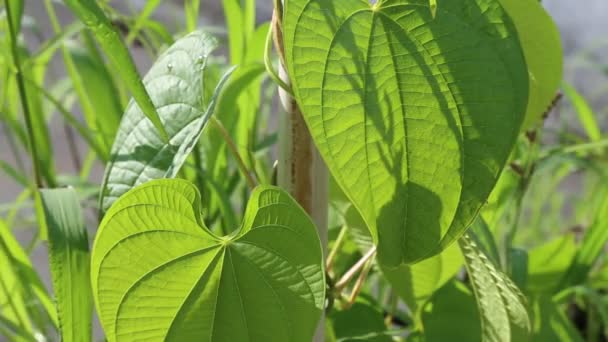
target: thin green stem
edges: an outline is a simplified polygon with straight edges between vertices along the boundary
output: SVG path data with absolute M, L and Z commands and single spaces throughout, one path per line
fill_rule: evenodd
M 264 62 L 266 70 L 270 77 L 273 81 L 275 83 L 291 96 L 293 97 L 293 93 L 291 87 L 286 83 L 282 80 L 278 73 L 274 68 L 273 63 L 271 59 L 273 36 L 273 29 L 271 25 L 266 38 L 264 56 Z
M 43 183 L 40 171 L 40 160 L 36 144 L 32 120 L 27 97 L 19 56 L 17 48 L 17 38 L 14 30 L 10 7 L 10 0 L 4 0 L 6 10 L 7 14 L 8 28 L 10 39 L 11 50 L 16 70 L 16 76 L 18 88 L 27 130 L 29 137 L 30 152 L 32 160 L 33 169 L 35 182 L 35 186 L 39 188 L 43 186 Z
M 235 143 L 228 132 L 220 121 L 215 117 L 211 115 L 211 121 L 218 130 L 224 139 L 229 149 L 233 155 L 237 163 L 239 169 L 243 175 L 250 189 L 254 189 L 257 183 L 253 178 L 246 166 L 243 159 L 239 153 L 237 147 Z

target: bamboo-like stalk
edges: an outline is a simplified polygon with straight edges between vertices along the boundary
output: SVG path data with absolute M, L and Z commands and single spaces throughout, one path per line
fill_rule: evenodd
M 285 113 L 280 117 L 279 139 L 278 185 L 289 192 L 311 217 L 317 228 L 322 245 L 323 255 L 327 256 L 328 212 L 328 170 L 314 143 L 295 99 L 288 94 L 285 90 L 280 88 L 279 94 Z M 289 85 L 289 79 L 285 70 L 280 15 L 276 8 L 281 1 L 276 1 L 272 25 L 274 36 L 275 46 L 280 58 L 279 74 L 285 84 Z M 318 325 L 313 341 L 318 342 L 324 341 L 325 314 L 323 314 Z

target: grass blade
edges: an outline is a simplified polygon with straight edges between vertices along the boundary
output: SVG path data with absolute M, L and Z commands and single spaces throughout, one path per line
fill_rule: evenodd
M 567 83 L 563 83 L 563 89 L 565 94 L 570 100 L 587 135 L 593 143 L 601 140 L 601 132 L 592 108 L 585 99 L 574 87 Z
M 110 21 L 105 15 L 102 10 L 94 0 L 64 0 L 64 2 L 73 12 L 93 33 L 102 48 L 113 65 L 120 73 L 128 88 L 131 92 L 135 100 L 145 115 L 154 125 L 159 132 L 164 141 L 168 141 L 168 136 L 166 132 L 154 105 L 146 89 L 143 84 L 132 58 L 127 47 L 122 40 L 119 33 L 115 30 Z
M 62 340 L 66 342 L 91 340 L 92 298 L 90 283 L 90 258 L 87 233 L 76 192 L 72 189 L 64 188 L 63 189 L 41 190 L 41 196 L 48 232 L 51 273 L 57 304 L 57 309 Z

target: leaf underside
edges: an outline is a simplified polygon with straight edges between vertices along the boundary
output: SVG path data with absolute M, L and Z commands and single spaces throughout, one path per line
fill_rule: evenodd
M 208 103 L 203 103 L 204 76 L 207 58 L 216 47 L 216 40 L 203 32 L 196 31 L 179 40 L 160 56 L 143 80 L 145 85 L 169 137 L 168 145 L 162 138 L 134 100 L 130 102 L 123 117 L 112 149 L 110 161 L 106 169 L 100 202 L 102 211 L 106 211 L 116 199 L 133 187 L 153 179 L 174 177 L 178 172 L 198 140 L 209 118 L 213 113 L 218 93 L 231 71 L 227 73 L 217 86 L 213 99 Z
M 367 1 L 290 0 L 287 4 L 284 20 L 286 59 L 295 94 L 316 144 L 337 181 L 364 218 L 378 247 L 379 262 L 388 266 L 412 263 L 438 253 L 463 234 L 490 193 L 516 139 L 526 110 L 528 91 L 528 76 L 522 50 L 513 24 L 497 0 L 438 1 L 436 17 L 432 17 L 428 0 L 387 0 L 373 6 Z
M 134 340 L 161 341 L 310 341 L 323 308 L 325 286 L 321 248 L 316 230 L 310 219 L 288 194 L 275 187 L 259 187 L 252 193 L 241 229 L 230 236 L 216 237 L 203 224 L 199 212 L 200 196 L 196 188 L 186 181 L 174 179 L 151 181 L 127 193 L 113 205 L 102 222 L 94 245 L 92 267 L 92 286 L 101 322 L 110 341 Z

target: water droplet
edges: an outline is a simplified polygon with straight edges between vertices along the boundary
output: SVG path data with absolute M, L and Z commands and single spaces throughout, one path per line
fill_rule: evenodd
M 205 56 L 201 55 L 199 55 L 197 59 L 197 63 L 204 63 L 205 59 Z
M 168 63 L 167 66 L 167 68 L 169 72 L 172 71 L 173 67 L 174 66 L 170 63 Z

